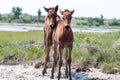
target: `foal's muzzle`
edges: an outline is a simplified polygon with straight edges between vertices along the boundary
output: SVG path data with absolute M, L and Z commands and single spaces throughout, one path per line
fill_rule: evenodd
M 56 23 L 51 23 L 53 24 L 50 24 L 51 29 L 54 29 L 56 27 Z
M 71 27 L 69 25 L 65 25 L 64 29 L 65 27 L 65 30 L 67 30 Z

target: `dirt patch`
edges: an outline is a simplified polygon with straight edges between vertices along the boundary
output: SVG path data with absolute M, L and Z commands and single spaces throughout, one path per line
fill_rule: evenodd
M 42 66 L 38 69 L 37 70 L 34 66 L 36 65 L 29 65 L 25 64 L 23 65 L 0 65 L 0 80 L 51 80 L 50 78 L 51 70 L 51 68 L 49 68 L 48 67 L 47 72 L 44 77 L 43 75 L 42 77 L 42 71 L 43 67 Z M 105 74 L 101 72 L 101 69 L 90 68 L 88 71 L 75 71 L 79 69 L 72 69 L 72 79 L 75 80 L 120 80 L 120 74 Z M 65 74 L 65 69 L 63 66 L 61 70 L 62 75 L 61 76 L 61 80 L 69 80 L 64 76 Z M 57 78 L 57 71 L 55 71 L 55 75 L 54 79 L 51 79 L 54 80 L 58 79 Z
M 42 74 L 42 73 L 44 62 L 43 60 L 37 60 L 33 61 L 30 61 L 14 65 L 6 64 L 1 64 L 0 67 L 0 80 L 51 80 L 50 77 L 52 64 L 52 62 L 51 60 L 48 64 L 48 67 L 47 72 L 44 77 Z M 76 64 L 72 64 L 72 79 L 75 80 L 120 80 L 120 75 L 119 73 L 113 74 L 109 74 L 103 73 L 101 69 L 92 68 L 86 67 L 80 67 L 80 66 Z M 65 69 L 64 65 L 65 65 L 63 62 L 63 66 L 61 70 L 62 75 L 61 76 L 61 80 L 68 80 L 65 75 Z M 52 80 L 56 80 L 57 78 L 57 66 L 55 72 L 54 76 L 55 75 L 54 79 L 52 79 Z M 12 58 L 12 56 L 8 56 L 11 58 Z
M 19 57 L 14 54 L 10 55 L 4 56 L 3 60 L 0 62 L 0 65 L 16 65 L 20 64 L 24 62 L 24 59 L 21 57 Z

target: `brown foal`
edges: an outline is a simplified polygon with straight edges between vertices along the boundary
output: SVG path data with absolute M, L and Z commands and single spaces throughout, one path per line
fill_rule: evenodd
M 46 73 L 47 63 L 50 59 L 49 55 L 51 46 L 52 46 L 53 43 L 52 40 L 53 42 L 52 37 L 53 31 L 56 27 L 57 23 L 57 20 L 61 19 L 60 18 L 57 14 L 58 8 L 58 4 L 56 7 L 48 8 L 44 7 L 45 11 L 48 13 L 46 17 L 45 18 L 44 34 L 44 45 L 45 57 L 44 68 L 42 72 L 43 75 Z
M 72 62 L 71 57 L 71 53 L 73 46 L 73 33 L 70 25 L 72 17 L 72 15 L 74 12 L 74 10 L 70 11 L 68 10 L 64 10 L 66 11 L 60 11 L 61 15 L 63 16 L 63 20 L 59 20 L 57 24 L 56 30 L 53 32 L 53 35 L 54 49 L 53 64 L 51 72 L 51 78 L 54 78 L 54 68 L 58 58 L 58 65 L 59 63 L 58 72 L 58 80 L 60 80 L 61 73 L 60 69 L 61 71 L 62 61 L 62 51 L 65 47 L 66 51 L 65 55 L 66 67 L 66 71 L 65 69 L 66 77 L 70 78 L 68 79 L 71 80 L 72 80 L 71 75 L 71 60 Z

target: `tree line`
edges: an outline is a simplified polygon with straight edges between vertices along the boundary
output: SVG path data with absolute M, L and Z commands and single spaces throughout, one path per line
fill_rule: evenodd
M 90 17 L 84 17 L 76 18 L 76 25 L 87 26 L 98 26 L 96 27 L 103 26 L 120 26 L 120 19 L 112 18 L 114 19 L 106 19 L 102 16 L 104 15 L 100 15 L 100 17 L 94 17 L 96 18 Z
M 37 12 L 36 10 L 37 16 L 34 16 L 26 13 L 22 13 L 22 8 L 18 7 L 13 7 L 11 11 L 11 13 L 5 14 L 0 14 L 0 22 L 3 23 L 1 22 L 8 23 L 34 23 L 43 22 L 44 20 L 44 16 L 41 16 L 41 11 L 39 8 Z
M 11 11 L 11 13 L 5 14 L 0 14 L 0 23 L 32 23 L 30 24 L 35 23 L 43 23 L 44 21 L 44 16 L 41 15 L 41 13 L 42 13 L 40 9 L 39 8 L 37 12 L 36 10 L 37 16 L 34 16 L 26 13 L 22 13 L 22 8 L 18 7 L 13 7 Z M 74 17 L 74 20 L 73 21 L 75 25 L 88 26 L 100 26 L 102 25 L 105 26 L 103 25 L 108 26 L 120 26 L 120 19 L 115 19 L 117 18 L 111 19 L 105 19 L 103 15 L 101 13 L 100 17 L 94 17 L 96 18 L 90 17 Z

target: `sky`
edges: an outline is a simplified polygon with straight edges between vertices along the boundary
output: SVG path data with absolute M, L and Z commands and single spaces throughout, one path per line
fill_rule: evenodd
M 101 13 L 104 17 L 105 18 L 115 18 L 120 19 L 120 0 L 0 0 L 0 14 L 9 13 L 11 12 L 13 7 L 21 7 L 22 9 L 22 13 L 27 13 L 33 15 L 37 15 L 37 12 L 39 8 L 40 8 L 40 9 L 42 13 L 42 15 L 46 15 L 47 14 L 43 8 L 43 6 L 47 7 L 47 8 L 56 6 L 57 4 L 59 7 L 58 13 L 59 15 L 59 10 L 62 10 L 67 9 L 71 10 L 75 9 L 75 11 L 73 15 L 75 17 L 100 17 Z

